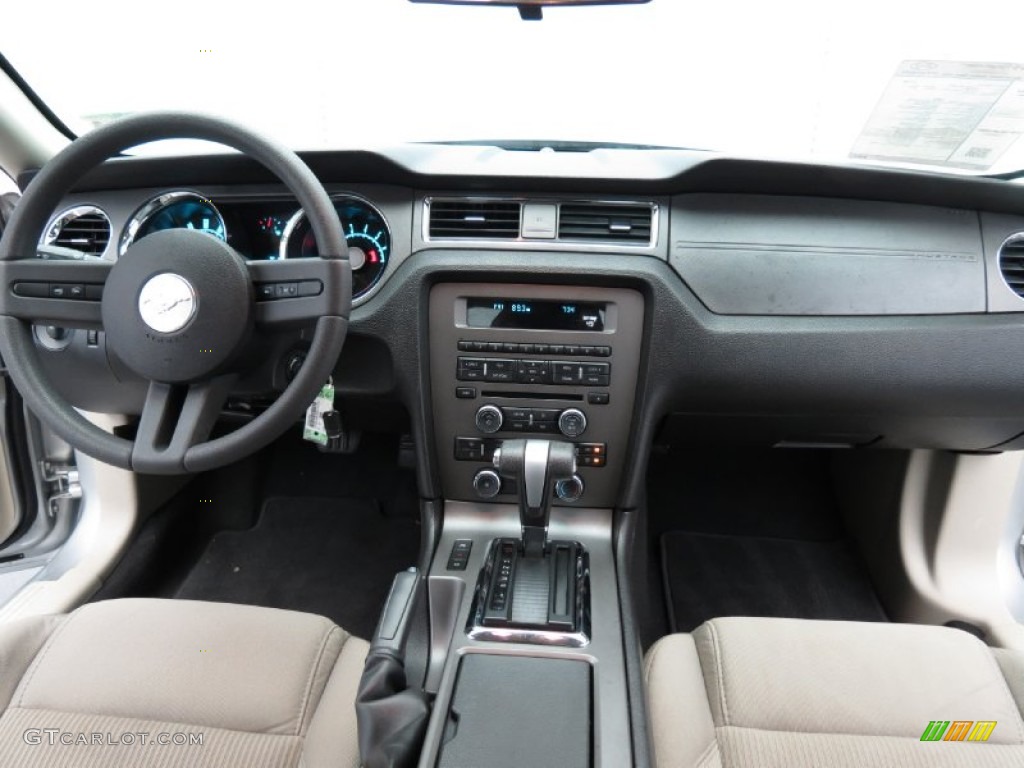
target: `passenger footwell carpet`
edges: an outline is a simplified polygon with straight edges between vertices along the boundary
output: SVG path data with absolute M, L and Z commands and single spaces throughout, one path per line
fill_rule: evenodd
M 814 541 L 705 534 L 671 531 L 662 536 L 663 571 L 673 631 L 689 632 L 708 619 L 727 616 L 756 616 L 869 621 L 886 621 L 885 614 L 862 567 L 842 541 Z
M 176 597 L 285 608 L 325 615 L 354 635 L 369 639 L 374 629 L 395 573 L 416 564 L 420 536 L 416 522 L 406 517 L 392 519 L 381 514 L 376 503 L 365 499 L 275 498 L 267 500 L 256 527 L 242 531 L 226 531 L 216 534 L 177 592 Z

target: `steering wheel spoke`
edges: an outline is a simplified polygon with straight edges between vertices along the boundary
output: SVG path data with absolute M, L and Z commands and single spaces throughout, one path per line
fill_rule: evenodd
M 256 324 L 265 328 L 298 326 L 314 322 L 323 316 L 344 315 L 351 296 L 351 273 L 343 261 L 338 259 L 304 258 L 279 261 L 260 261 L 247 263 L 255 294 L 256 304 Z
M 76 328 L 101 329 L 101 298 L 112 264 L 104 261 L 52 261 L 33 259 L 0 261 L 0 313 L 39 324 L 50 324 Z
M 207 439 L 238 376 L 232 374 L 219 376 L 207 381 L 190 384 L 168 384 L 154 381 L 150 383 L 138 426 L 132 457 L 132 468 L 141 472 L 166 473 L 169 465 L 180 467 L 179 471 L 186 472 L 186 456 L 189 449 Z

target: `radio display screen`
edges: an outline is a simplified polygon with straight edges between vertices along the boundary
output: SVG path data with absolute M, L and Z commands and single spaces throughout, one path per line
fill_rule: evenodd
M 607 304 L 603 302 L 580 302 L 574 301 L 467 297 L 467 326 L 477 328 L 497 328 L 572 331 L 604 331 Z

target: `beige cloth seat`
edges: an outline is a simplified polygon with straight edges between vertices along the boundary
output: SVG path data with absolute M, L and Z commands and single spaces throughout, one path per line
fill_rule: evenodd
M 942 627 L 757 618 L 726 618 L 709 621 L 691 633 L 664 637 L 649 650 L 645 665 L 649 717 L 656 768 L 847 767 L 974 768 L 1024 766 L 1024 654 L 990 648 L 966 632 Z M 951 741 L 921 742 L 929 721 L 996 721 L 988 742 Z
M 321 616 L 273 609 L 182 600 L 123 599 L 89 604 L 68 615 L 23 619 L 0 627 L 0 765 L 33 768 L 45 766 L 146 766 L 204 768 L 252 768 L 286 766 L 352 768 L 359 765 L 354 700 L 368 646 Z M 188 743 L 193 734 L 201 734 L 202 744 Z

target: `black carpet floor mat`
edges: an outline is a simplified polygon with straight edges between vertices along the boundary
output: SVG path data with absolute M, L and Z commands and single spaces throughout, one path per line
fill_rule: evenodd
M 819 541 L 708 534 L 672 531 L 662 536 L 662 563 L 673 631 L 688 632 L 710 618 L 729 616 L 757 616 L 866 621 L 885 621 L 886 617 L 863 568 L 843 540 Z
M 394 574 L 417 563 L 420 529 L 413 518 L 383 516 L 374 500 L 278 497 L 267 500 L 257 524 L 249 530 L 217 532 L 178 590 L 176 597 L 248 604 L 304 611 L 326 616 L 356 636 L 369 638 L 375 628 Z

